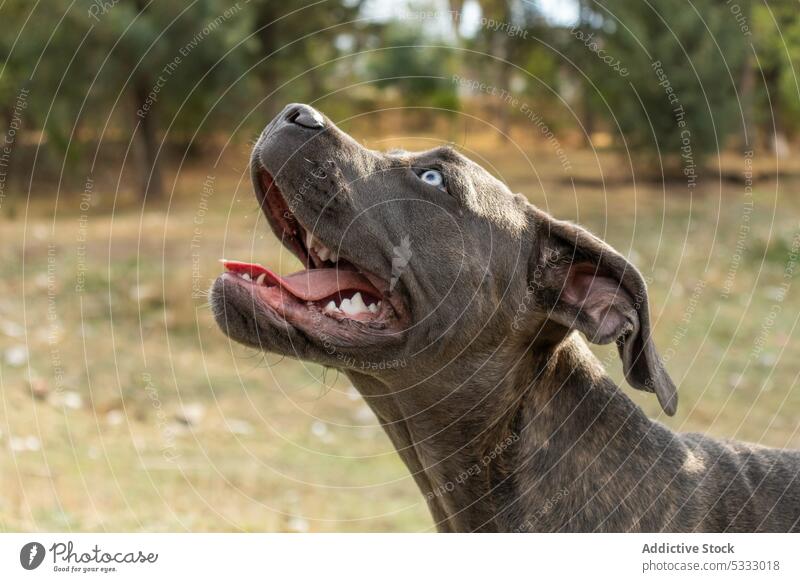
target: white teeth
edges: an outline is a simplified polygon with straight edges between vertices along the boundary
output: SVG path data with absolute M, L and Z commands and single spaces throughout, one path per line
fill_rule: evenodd
M 380 311 L 381 301 L 368 306 L 366 305 L 360 292 L 356 292 L 352 298 L 342 300 L 341 304 L 337 307 L 335 301 L 331 300 L 323 309 L 323 313 L 343 313 L 347 315 L 356 315 L 366 313 L 376 314 Z
M 250 281 L 251 279 L 250 275 L 247 273 L 242 273 L 241 277 L 246 280 Z
M 324 245 L 309 231 L 305 231 L 305 244 L 307 249 L 314 251 L 321 261 L 331 260 L 333 262 L 338 262 L 338 254 L 333 252 Z
M 259 275 L 256 281 L 257 284 L 259 285 L 263 285 L 267 274 L 263 273 Z
M 357 310 L 357 312 L 367 312 L 368 308 L 364 302 L 361 294 L 358 292 L 351 298 L 351 305 L 353 309 Z
M 342 302 L 340 307 L 343 312 L 349 315 L 355 315 L 363 313 L 368 313 L 369 311 L 363 300 L 363 299 L 360 293 L 356 293 L 352 299 L 344 299 Z

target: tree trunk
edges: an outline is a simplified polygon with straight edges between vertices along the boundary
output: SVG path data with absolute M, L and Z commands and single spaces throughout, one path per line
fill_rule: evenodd
M 745 43 L 745 53 L 743 61 L 740 82 L 740 100 L 742 104 L 742 148 L 743 152 L 751 151 L 757 147 L 758 143 L 757 128 L 755 120 L 755 98 L 757 78 L 756 76 L 755 57 L 752 50 L 753 44 Z M 753 22 L 753 3 L 749 0 L 742 3 L 744 19 L 748 22 Z
M 460 27 L 463 10 L 464 0 L 449 0 L 448 5 L 449 3 L 450 14 L 454 35 L 457 40 L 461 41 Z
M 138 130 L 143 151 L 142 160 L 142 170 L 140 174 L 140 196 L 143 201 L 148 197 L 158 199 L 163 197 L 163 186 L 161 170 L 158 155 L 157 122 L 153 108 L 156 103 L 150 100 L 150 93 L 155 85 L 149 75 L 140 70 L 135 73 L 133 84 L 133 94 L 135 102 Z M 133 0 L 137 11 L 141 14 L 147 9 L 148 4 L 146 0 Z
M 499 135 L 503 141 L 507 142 L 511 140 L 510 132 L 511 130 L 511 118 L 510 105 L 504 100 L 500 100 L 498 107 L 498 124 L 500 131 Z M 502 62 L 499 67 L 499 73 L 498 86 L 505 91 L 511 92 L 511 66 L 506 62 Z M 508 55 L 508 49 L 504 54 Z
M 740 84 L 740 96 L 743 110 L 742 147 L 745 151 L 754 149 L 757 139 L 756 132 L 756 128 L 754 124 L 754 101 L 755 83 L 756 79 L 755 74 L 755 69 L 752 55 L 748 54 L 744 60 Z
M 594 109 L 588 99 L 588 92 L 584 93 L 582 107 L 583 111 L 582 122 L 585 132 L 583 137 L 585 146 L 590 148 L 593 147 L 592 135 L 595 133 L 596 122 Z
M 148 103 L 150 88 L 145 75 L 137 75 L 134 84 L 134 95 L 136 106 L 138 129 L 142 151 L 142 170 L 140 174 L 141 181 L 140 186 L 140 196 L 143 200 L 147 198 L 158 199 L 163 197 L 163 184 L 160 163 L 158 156 L 158 145 L 157 124 L 153 107 L 156 103 Z
M 773 70 L 764 75 L 765 79 L 766 89 L 768 93 L 771 106 L 771 112 L 770 119 L 766 122 L 769 139 L 769 144 L 773 153 L 777 159 L 784 159 L 788 157 L 789 153 L 789 143 L 782 125 L 783 119 L 780 90 L 778 84 L 778 70 Z

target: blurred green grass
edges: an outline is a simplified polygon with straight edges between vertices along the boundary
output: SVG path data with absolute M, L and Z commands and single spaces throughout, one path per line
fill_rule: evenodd
M 179 172 L 173 199 L 165 207 L 140 212 L 134 204 L 110 213 L 113 195 L 100 190 L 85 222 L 85 261 L 78 246 L 83 235 L 78 193 L 63 193 L 55 213 L 52 198 L 16 205 L 16 218 L 1 217 L 0 278 L 0 530 L 201 531 L 419 531 L 431 528 L 424 501 L 371 414 L 343 376 L 306 363 L 255 353 L 229 342 L 215 326 L 203 296 L 192 297 L 193 284 L 206 289 L 219 270 L 217 259 L 224 256 L 275 264 L 284 272 L 298 267 L 268 231 L 253 198 L 238 155 L 217 172 L 208 211 L 201 213 L 199 199 L 205 169 L 192 167 Z M 495 170 L 512 188 L 560 218 L 576 220 L 630 256 L 649 280 L 657 343 L 680 390 L 681 404 L 676 418 L 662 420 L 675 429 L 700 431 L 775 446 L 800 448 L 797 420 L 800 392 L 795 387 L 800 361 L 800 341 L 796 332 L 800 296 L 792 286 L 781 301 L 779 293 L 800 217 L 799 180 L 757 182 L 740 260 L 734 257 L 744 214 L 743 185 L 707 180 L 691 197 L 680 183 L 666 186 L 634 180 L 616 156 L 582 151 L 571 153 L 574 172 L 588 178 L 571 183 L 551 151 L 518 148 L 473 138 L 461 144 L 465 152 Z M 431 147 L 430 141 L 400 137 L 372 140 L 371 147 Z M 596 350 L 618 381 L 622 374 L 612 347 Z M 659 415 L 655 401 L 622 385 L 654 418 Z M 85 267 L 84 291 L 74 291 L 78 267 Z M 780 311 L 772 324 L 765 326 L 777 304 Z

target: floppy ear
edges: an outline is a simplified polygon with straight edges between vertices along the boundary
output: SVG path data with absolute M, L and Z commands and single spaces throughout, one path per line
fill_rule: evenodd
M 570 223 L 556 220 L 535 208 L 537 248 L 535 252 L 531 280 L 538 295 L 538 303 L 546 310 L 550 319 L 570 329 L 576 329 L 584 333 L 588 340 L 599 345 L 616 341 L 627 382 L 637 389 L 655 393 L 663 410 L 670 416 L 676 412 L 677 394 L 675 386 L 665 370 L 651 337 L 647 292 L 645 281 L 635 267 L 608 245 L 587 231 Z

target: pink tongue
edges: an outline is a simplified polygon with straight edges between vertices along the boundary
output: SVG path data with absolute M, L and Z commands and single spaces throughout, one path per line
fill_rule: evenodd
M 262 265 L 237 261 L 221 260 L 227 270 L 239 273 L 248 273 L 253 280 L 257 279 L 262 273 L 267 275 L 265 281 L 271 285 L 281 286 L 295 296 L 306 301 L 315 301 L 326 298 L 344 290 L 351 290 L 365 292 L 376 298 L 380 298 L 381 294 L 370 282 L 367 278 L 355 271 L 330 268 L 305 270 L 283 277 L 279 276 Z

